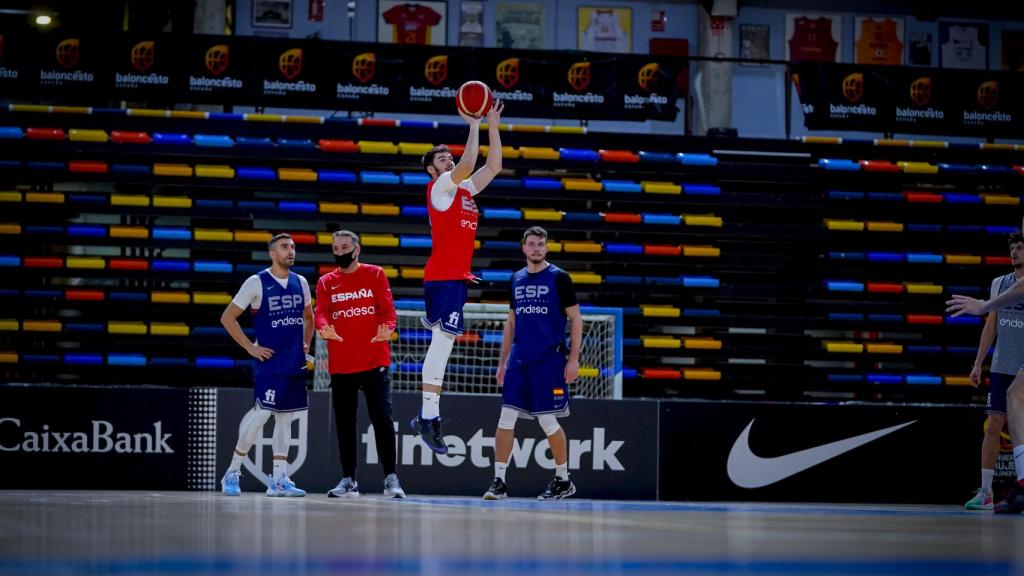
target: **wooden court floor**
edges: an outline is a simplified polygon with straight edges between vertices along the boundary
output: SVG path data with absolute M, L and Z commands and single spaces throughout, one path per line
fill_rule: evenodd
M 1024 576 L 1024 517 L 1002 517 L 964 512 L 955 507 L 927 506 L 628 502 L 581 500 L 546 503 L 528 499 L 488 502 L 475 498 L 409 496 L 404 502 L 367 494 L 354 499 L 329 499 L 320 494 L 298 499 L 276 499 L 253 493 L 234 498 L 195 492 L 0 491 L 0 575 L 56 574 L 163 575 L 321 574 L 542 575 L 604 574 L 781 575 L 953 575 L 990 574 Z

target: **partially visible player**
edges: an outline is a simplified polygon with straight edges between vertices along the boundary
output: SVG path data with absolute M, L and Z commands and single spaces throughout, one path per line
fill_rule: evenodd
M 448 147 L 436 146 L 423 155 L 423 165 L 432 180 L 427 185 L 427 203 L 431 229 L 432 250 L 424 271 L 425 325 L 432 331 L 431 340 L 422 368 L 422 405 L 420 413 L 411 422 L 412 428 L 433 451 L 444 454 L 449 450 L 443 439 L 439 405 L 445 369 L 457 336 L 462 334 L 464 327 L 462 314 L 468 291 L 467 284 L 478 282 L 470 270 L 480 212 L 473 198 L 482 191 L 502 169 L 502 155 L 499 128 L 503 103 L 497 99 L 487 114 L 489 129 L 489 149 L 486 164 L 470 176 L 478 156 L 480 119 L 459 113 L 471 128 L 462 158 L 456 165 Z
M 970 375 L 971 384 L 976 387 L 980 385 L 982 365 L 994 341 L 995 347 L 990 371 L 986 429 L 981 451 L 981 486 L 965 505 L 966 510 L 992 510 L 994 506 L 992 486 L 1000 445 L 1000 436 L 1006 424 L 1006 392 L 1019 368 L 1024 364 L 1024 305 L 1003 308 L 988 313 L 982 334 L 976 359 Z M 993 298 L 1006 291 L 1024 276 L 1024 235 L 1016 233 L 1009 237 L 1011 263 L 1014 268 L 1014 272 L 995 278 L 992 282 L 989 297 Z
M 361 246 L 358 235 L 346 229 L 333 233 L 332 252 L 338 267 L 321 277 L 316 285 L 317 303 L 315 313 L 316 326 L 320 335 L 327 343 L 331 381 L 331 396 L 343 476 L 340 482 L 328 492 L 328 497 L 351 497 L 360 495 L 356 474 L 358 450 L 357 414 L 359 402 L 358 392 L 362 389 L 368 414 L 373 427 L 377 452 L 384 474 L 384 494 L 394 498 L 406 498 L 396 473 L 396 446 L 389 373 L 391 361 L 390 343 L 397 319 L 390 286 L 382 267 L 360 263 Z
M 1014 446 L 1013 451 L 1017 481 L 1005 499 L 994 507 L 994 512 L 998 514 L 1024 514 L 1024 370 L 1018 370 L 1013 382 L 1007 391 L 1007 423 Z M 1009 289 L 987 301 L 975 299 L 964 295 L 954 295 L 947 303 L 947 311 L 955 317 L 965 314 L 980 316 L 1002 308 L 1024 302 L 1024 282 L 1015 282 Z
M 234 496 L 240 495 L 239 479 L 241 464 L 272 413 L 275 418 L 273 441 L 273 473 L 268 482 L 267 496 L 305 497 L 306 492 L 296 487 L 288 475 L 287 464 L 292 422 L 297 413 L 309 409 L 306 387 L 308 352 L 313 335 L 313 319 L 310 289 L 305 278 L 290 271 L 295 261 L 295 245 L 290 234 L 277 234 L 267 243 L 272 266 L 248 278 L 221 316 L 221 323 L 234 340 L 257 360 L 253 368 L 255 405 L 243 418 L 231 463 L 221 482 L 223 494 Z M 251 308 L 256 341 L 249 340 L 237 321 L 247 307 Z
M 515 422 L 519 416 L 537 419 L 548 440 L 556 464 L 554 477 L 538 500 L 559 500 L 573 495 L 577 491 L 568 474 L 568 459 L 566 435 L 556 419 L 569 413 L 569 385 L 577 380 L 582 339 L 582 318 L 572 281 L 568 273 L 547 261 L 547 232 L 538 225 L 526 230 L 522 239 L 522 249 L 528 265 L 512 275 L 510 291 L 510 309 L 504 331 L 496 379 L 499 385 L 503 386 L 502 407 L 495 436 L 495 477 L 484 496 L 486 500 L 507 499 L 506 473 L 513 445 Z M 567 350 L 565 337 L 567 321 L 570 327 L 570 343 Z

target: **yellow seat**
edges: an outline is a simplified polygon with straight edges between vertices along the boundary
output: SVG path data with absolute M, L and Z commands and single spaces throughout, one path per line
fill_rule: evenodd
M 244 116 L 244 120 L 257 122 L 280 123 L 284 122 L 284 116 L 279 114 L 264 114 L 246 113 Z
M 398 150 L 400 154 L 405 155 L 422 156 L 434 146 L 428 143 L 398 142 Z
M 5 234 L 16 235 L 21 234 L 22 229 L 21 225 L 17 224 L 0 224 L 0 234 Z
M 643 317 L 660 317 L 677 318 L 681 316 L 681 310 L 675 306 L 669 305 L 640 305 L 641 311 Z
M 683 245 L 683 255 L 689 257 L 720 257 L 721 253 L 721 249 L 713 246 L 689 246 Z
M 982 262 L 982 257 L 970 255 L 954 255 L 949 254 L 945 255 L 946 264 L 971 265 L 980 265 Z
M 400 274 L 401 278 L 406 279 L 424 279 L 424 269 L 415 267 L 406 267 L 402 266 L 404 267 L 400 267 Z
M 905 283 L 904 285 L 907 293 L 912 294 L 924 294 L 935 295 L 942 294 L 944 286 L 927 283 Z
M 641 181 L 642 192 L 656 194 L 666 194 L 677 195 L 682 193 L 682 187 L 678 184 L 670 182 L 652 181 Z
M 573 282 L 580 284 L 601 284 L 603 279 L 601 275 L 589 272 L 570 272 L 570 276 Z
M 367 234 L 360 237 L 360 243 L 367 246 L 376 247 L 383 247 L 396 248 L 400 246 L 400 241 L 398 237 L 393 235 L 385 235 Z
M 113 334 L 142 335 L 146 335 L 148 332 L 148 328 L 144 322 L 132 321 L 134 322 L 122 321 L 110 321 L 108 324 L 108 333 Z
M 827 352 L 834 353 L 861 353 L 865 350 L 863 344 L 852 342 L 825 342 L 825 348 Z
M 186 324 L 182 323 L 174 323 L 152 322 L 150 325 L 150 334 L 156 336 L 189 336 L 190 330 Z
M 841 144 L 843 139 L 836 137 L 813 136 L 806 136 L 802 137 L 802 142 L 809 144 Z
M 170 110 L 168 116 L 173 119 L 180 119 L 203 120 L 208 119 L 208 113 L 201 111 L 177 110 Z
M 263 243 L 267 243 L 272 236 L 271 232 L 259 230 L 236 230 L 234 233 L 234 241 L 237 242 Z
M 284 122 L 289 123 L 312 124 L 324 124 L 324 118 L 320 116 L 285 115 Z
M 106 261 L 101 257 L 82 257 L 68 256 L 66 259 L 66 266 L 70 269 L 104 269 L 106 266 Z
M 319 202 L 319 208 L 320 212 L 334 214 L 358 214 L 359 208 L 357 204 L 344 202 Z
M 1020 205 L 1020 198 L 1003 194 L 983 194 L 981 196 L 985 204 L 998 205 Z
M 157 163 L 153 165 L 153 174 L 160 176 L 189 177 L 193 176 L 193 170 L 191 166 L 186 164 Z
M 902 223 L 890 222 L 881 222 L 869 221 L 864 223 L 868 231 L 875 232 L 904 232 L 904 226 Z
M 198 228 L 193 231 L 194 240 L 201 241 L 230 242 L 234 241 L 234 234 L 232 231 L 224 229 L 200 229 Z
M 947 385 L 962 386 L 969 386 L 973 385 L 969 377 L 946 376 L 944 379 L 944 383 Z
M 392 266 L 382 266 L 382 267 L 388 279 L 395 279 L 399 277 L 399 273 L 398 269 Z
M 515 132 L 542 133 L 546 131 L 546 126 L 534 125 L 510 125 L 509 127 L 510 131 Z
M 127 238 L 144 239 L 149 238 L 150 232 L 147 228 L 140 226 L 125 226 L 111 225 L 109 228 L 109 236 L 112 238 Z
M 206 165 L 200 164 L 195 167 L 195 173 L 197 177 L 204 178 L 218 178 L 231 179 L 235 177 L 235 170 L 231 166 L 225 165 Z
M 903 139 L 875 139 L 874 143 L 876 146 L 887 147 L 906 147 L 910 146 L 910 141 Z
M 231 301 L 232 297 L 226 293 L 204 292 L 194 292 L 192 295 L 192 303 L 197 304 L 226 305 Z
M 722 227 L 723 223 L 722 218 L 712 215 L 687 215 L 685 213 L 682 217 L 685 225 L 692 226 Z
M 27 192 L 25 195 L 25 201 L 29 203 L 42 203 L 63 204 L 65 201 L 65 194 L 60 193 Z
M 321 245 L 333 245 L 333 233 L 319 232 L 317 234 L 317 243 Z
M 17 364 L 19 360 L 18 354 L 15 352 L 0 352 L 0 363 L 11 364 Z
M 569 178 L 563 178 L 562 180 L 564 188 L 567 190 L 597 192 L 602 191 L 602 185 L 601 183 L 591 179 Z
M 584 127 L 576 126 L 547 126 L 545 132 L 559 134 L 586 134 L 588 130 Z
M 362 214 L 369 215 L 396 216 L 400 215 L 401 210 L 399 206 L 390 204 L 376 204 L 362 203 L 361 208 Z
M 155 110 L 147 109 L 129 108 L 126 112 L 128 116 L 150 118 L 165 118 L 170 117 L 170 110 Z
M 398 154 L 399 152 L 398 148 L 393 142 L 378 141 L 362 140 L 358 142 L 358 145 L 361 153 L 376 154 Z
M 641 340 L 643 348 L 672 349 L 679 349 L 682 347 L 682 343 L 679 339 L 669 336 L 641 336 Z
M 684 338 L 683 342 L 685 349 L 714 350 L 721 350 L 722 346 L 722 342 L 713 338 Z
M 110 202 L 112 206 L 148 207 L 151 201 L 150 197 L 144 195 L 112 194 L 110 198 Z
M 0 202 L 22 202 L 23 197 L 21 192 L 13 191 L 4 191 L 0 193 Z
M 45 332 L 54 333 L 62 331 L 62 325 L 60 321 L 54 320 L 24 320 L 22 324 L 22 330 L 28 332 Z
M 562 241 L 562 247 L 563 251 L 569 253 L 583 253 L 594 254 L 602 252 L 602 246 L 600 243 L 589 241 Z
M 154 195 L 152 198 L 152 204 L 154 207 L 177 208 L 192 208 L 192 199 L 188 197 L 176 196 Z M 197 173 L 199 168 L 197 165 Z
M 20 327 L 18 320 L 14 319 L 0 319 L 0 331 L 18 331 Z
M 938 167 L 925 162 L 913 162 L 901 161 L 896 164 L 906 173 L 925 174 L 934 174 L 938 173 Z
M 553 148 L 535 147 L 520 147 L 519 149 L 522 158 L 526 159 L 543 160 L 559 160 L 560 156 L 559 151 Z
M 863 222 L 852 220 L 846 220 L 826 219 L 825 223 L 828 230 L 839 231 L 863 231 L 865 227 Z
M 284 181 L 292 181 L 315 182 L 318 180 L 318 176 L 315 170 L 303 168 L 278 168 L 278 179 Z
M 910 147 L 921 148 L 948 148 L 948 142 L 943 141 L 925 140 L 910 140 Z
M 544 221 L 560 221 L 563 219 L 564 213 L 560 211 L 549 209 L 523 209 L 523 217 L 525 220 Z
M 501 146 L 503 159 L 518 159 L 522 157 L 521 150 L 510 146 Z M 480 145 L 480 155 L 486 157 L 489 152 L 489 147 L 486 145 Z
M 717 381 L 721 381 L 721 374 L 718 370 L 704 369 L 683 369 L 682 374 L 683 378 L 687 380 Z
M 106 143 L 108 140 L 108 136 L 106 132 L 102 130 L 82 129 L 69 129 L 68 136 L 70 141 L 83 142 L 91 142 Z
M 190 303 L 190 297 L 188 293 L 183 291 L 151 291 L 151 302 L 155 303 L 174 304 L 186 304 Z
M 901 354 L 903 351 L 903 346 L 897 344 L 875 343 L 870 343 L 866 345 L 867 353 L 888 354 Z

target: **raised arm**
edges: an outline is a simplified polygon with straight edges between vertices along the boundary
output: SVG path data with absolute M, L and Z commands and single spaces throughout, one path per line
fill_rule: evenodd
M 471 117 L 460 112 L 460 116 L 466 121 L 470 128 L 468 137 L 463 154 L 454 167 L 451 174 L 452 180 L 456 185 L 470 175 L 475 167 L 478 158 L 479 150 L 479 128 L 481 123 L 481 119 Z
M 502 148 L 499 127 L 504 106 L 503 102 L 496 100 L 487 115 L 489 138 L 488 143 L 489 147 L 487 159 L 485 165 L 475 172 L 472 177 L 473 184 L 478 193 L 484 189 L 502 170 Z
M 979 316 L 1024 301 L 1024 282 L 1015 282 L 1008 290 L 989 300 L 981 300 L 962 295 L 953 295 L 951 299 L 947 301 L 947 312 L 952 312 L 952 316 L 955 317 L 967 314 Z

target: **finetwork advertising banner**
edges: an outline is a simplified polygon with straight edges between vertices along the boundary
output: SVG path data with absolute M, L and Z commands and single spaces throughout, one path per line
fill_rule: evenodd
M 822 63 L 795 63 L 793 69 L 806 127 L 813 130 L 847 130 L 904 133 L 920 133 L 988 137 L 1019 137 L 1024 126 L 1024 104 L 1020 100 L 1024 83 L 1019 74 L 1007 72 Z
M 581 498 L 623 499 L 656 499 L 657 489 L 657 403 L 648 401 L 575 400 L 570 403 L 572 414 L 559 420 L 566 432 L 569 451 L 569 470 Z M 420 411 L 421 397 L 417 394 L 395 392 L 393 416 L 397 431 L 397 474 L 409 495 L 483 495 L 493 477 L 494 436 L 501 405 L 498 396 L 444 395 L 441 414 L 450 421 L 443 430 L 451 451 L 446 456 L 432 453 L 412 431 L 408 422 Z M 329 392 L 310 392 L 310 410 L 293 424 L 290 475 L 300 488 L 324 494 L 342 478 Z M 554 464 L 547 441 L 536 420 L 519 419 L 507 478 L 511 497 L 534 497 L 542 492 L 554 474 Z M 242 417 L 253 405 L 252 390 L 224 389 L 218 391 L 217 433 L 217 478 L 227 469 Z M 359 452 L 356 476 L 362 491 L 375 494 L 383 489 L 383 475 L 375 446 L 374 431 L 361 404 L 357 426 Z M 244 491 L 265 491 L 262 479 L 271 471 L 273 422 L 271 418 L 245 463 L 241 486 Z
M 677 113 L 677 76 L 687 69 L 683 58 L 574 51 L 549 51 L 345 42 L 278 38 L 194 35 L 185 40 L 169 35 L 126 34 L 101 36 L 89 33 L 9 33 L 0 29 L 0 86 L 6 94 L 49 103 L 92 104 L 127 101 L 137 104 L 202 103 L 376 112 L 409 112 L 450 115 L 455 113 L 454 95 L 461 84 L 474 79 L 486 82 L 507 105 L 508 115 L 526 117 L 619 120 L 674 119 Z

